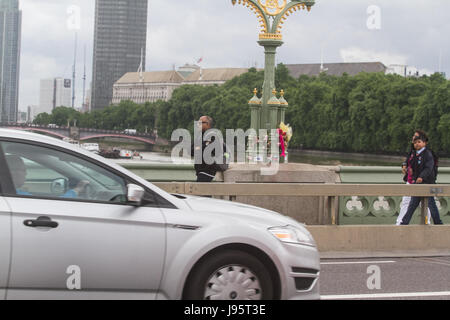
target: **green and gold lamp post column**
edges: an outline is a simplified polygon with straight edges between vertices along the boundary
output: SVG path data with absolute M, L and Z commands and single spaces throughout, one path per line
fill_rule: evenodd
M 286 100 L 282 97 L 281 108 L 279 101 L 276 96 L 275 79 L 275 65 L 276 49 L 283 44 L 283 38 L 281 32 L 283 25 L 289 16 L 297 11 L 305 10 L 310 11 L 312 6 L 315 4 L 315 0 L 290 1 L 286 0 L 232 0 L 233 6 L 237 3 L 247 7 L 256 14 L 260 24 L 261 31 L 259 35 L 259 39 L 258 44 L 264 47 L 265 51 L 265 74 L 262 92 L 260 107 L 251 109 L 258 112 L 251 112 L 251 128 L 257 132 L 261 129 L 271 130 L 276 129 L 281 121 L 284 121 L 284 112 L 287 105 Z M 251 106 L 255 107 L 255 97 L 258 98 L 256 94 L 250 102 Z

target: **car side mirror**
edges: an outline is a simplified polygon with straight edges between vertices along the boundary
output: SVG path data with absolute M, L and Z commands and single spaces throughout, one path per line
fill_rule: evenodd
M 64 178 L 57 178 L 52 181 L 50 188 L 51 188 L 51 192 L 56 195 L 62 195 L 67 191 L 68 187 L 68 180 Z
M 140 206 L 142 202 L 145 192 L 145 191 L 141 186 L 133 184 L 128 184 L 127 187 L 127 199 L 128 203 L 129 203 L 136 206 Z

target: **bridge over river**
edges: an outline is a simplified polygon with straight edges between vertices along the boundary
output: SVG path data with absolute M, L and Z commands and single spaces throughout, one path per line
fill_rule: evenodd
M 87 141 L 92 139 L 110 137 L 129 139 L 146 143 L 152 145 L 166 145 L 168 144 L 167 140 L 160 138 L 157 134 L 151 133 L 127 133 L 123 131 L 115 130 L 107 130 L 88 128 L 68 127 L 64 126 L 48 125 L 21 124 L 15 123 L 0 123 L 0 127 L 18 130 L 29 131 L 49 135 L 60 139 L 69 138 L 80 141 Z

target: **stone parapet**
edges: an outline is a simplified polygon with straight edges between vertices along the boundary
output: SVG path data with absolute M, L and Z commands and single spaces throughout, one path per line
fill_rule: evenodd
M 290 164 L 280 164 L 276 173 L 272 175 L 266 175 L 262 174 L 263 170 L 270 168 L 261 164 L 233 164 L 224 174 L 224 182 L 235 183 L 312 183 L 310 184 L 340 183 L 340 178 L 335 167 L 323 167 L 306 164 L 288 163 Z M 291 217 L 301 222 L 314 225 L 330 223 L 330 218 L 328 212 L 325 208 L 327 206 L 325 197 L 299 197 L 279 196 L 275 197 L 259 196 L 237 196 L 236 201 L 261 207 L 278 212 Z
M 386 257 L 390 256 L 394 257 L 411 256 L 429 256 L 450 255 L 450 226 L 446 225 L 442 226 L 421 226 L 417 225 L 405 226 L 370 226 L 357 225 L 353 226 L 306 226 L 314 238 L 322 258 L 367 257 Z

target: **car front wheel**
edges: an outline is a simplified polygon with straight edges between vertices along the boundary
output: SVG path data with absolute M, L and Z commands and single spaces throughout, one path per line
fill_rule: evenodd
M 216 253 L 201 261 L 194 269 L 189 276 L 184 293 L 183 298 L 189 300 L 268 300 L 273 299 L 273 287 L 272 280 L 268 271 L 264 264 L 255 257 L 248 253 L 234 250 L 227 250 L 225 251 Z

